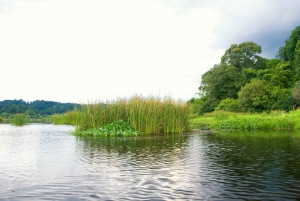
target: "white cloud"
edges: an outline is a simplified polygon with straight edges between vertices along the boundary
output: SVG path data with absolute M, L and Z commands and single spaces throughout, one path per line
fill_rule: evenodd
M 116 0 L 105 1 L 91 0 L 52 0 L 50 1 L 14 1 L 15 6 L 5 13 L 0 14 L 0 56 L 1 54 L 0 65 L 4 69 L 3 77 L 0 81 L 1 90 L 0 99 L 23 99 L 27 101 L 39 99 L 69 102 L 77 102 L 95 99 L 109 99 L 119 96 L 129 96 L 136 93 L 160 95 L 170 94 L 177 98 L 188 99 L 192 97 L 197 90 L 202 74 L 215 63 L 219 62 L 221 52 L 208 48 L 213 38 L 212 32 L 219 19 L 218 13 L 211 8 L 197 7 L 186 12 L 178 12 L 177 8 L 169 6 L 161 1 L 143 0 L 132 0 L 128 1 Z

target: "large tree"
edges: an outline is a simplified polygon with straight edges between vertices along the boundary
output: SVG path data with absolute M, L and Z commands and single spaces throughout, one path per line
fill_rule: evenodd
M 237 68 L 240 72 L 244 69 L 253 69 L 255 70 L 265 68 L 266 60 L 259 56 L 259 55 L 262 51 L 261 46 L 253 42 L 244 42 L 238 45 L 236 44 L 231 45 L 231 47 L 224 52 L 226 53 L 222 56 L 221 60 L 221 64 L 224 65 L 232 65 Z
M 199 90 L 204 92 L 206 96 L 207 95 L 213 97 L 218 100 L 221 100 L 225 98 L 237 98 L 237 93 L 243 85 L 244 83 L 244 79 L 241 73 L 232 65 L 221 66 L 219 65 L 215 65 L 212 69 L 205 73 L 202 77 L 202 83 L 200 87 L 199 86 Z

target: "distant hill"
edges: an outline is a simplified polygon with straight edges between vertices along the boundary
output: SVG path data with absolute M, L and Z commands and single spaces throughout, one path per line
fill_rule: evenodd
M 65 113 L 65 112 L 73 110 L 75 106 L 80 106 L 79 104 L 71 103 L 63 103 L 51 101 L 38 100 L 31 102 L 25 102 L 25 101 L 21 99 L 17 100 L 13 100 L 8 100 L 0 101 L 0 116 L 5 117 L 7 117 L 12 114 L 21 113 L 26 113 L 30 115 L 31 117 L 35 117 L 49 115 Z

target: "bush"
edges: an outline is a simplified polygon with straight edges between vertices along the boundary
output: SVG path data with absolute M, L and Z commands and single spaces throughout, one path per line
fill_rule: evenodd
M 220 110 L 232 112 L 240 112 L 241 110 L 240 103 L 238 99 L 227 98 L 223 100 L 219 103 L 219 104 L 215 109 L 215 110 L 220 111 Z

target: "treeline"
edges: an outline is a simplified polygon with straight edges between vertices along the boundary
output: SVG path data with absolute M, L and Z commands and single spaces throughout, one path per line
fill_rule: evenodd
M 79 104 L 69 103 L 63 103 L 51 101 L 38 100 L 31 102 L 25 102 L 25 101 L 21 99 L 19 100 L 8 100 L 0 101 L 0 116 L 7 118 L 11 115 L 19 113 L 23 113 L 28 115 L 32 118 L 38 118 L 42 116 L 44 116 L 56 114 L 61 114 L 74 109 L 74 107 L 79 106 Z
M 261 46 L 253 42 L 244 42 L 238 45 L 234 44 L 227 49 L 221 59 L 221 62 L 202 75 L 201 84 L 199 88 L 199 92 L 200 98 L 192 98 L 189 102 L 194 107 L 194 111 L 201 114 L 217 110 L 221 110 L 237 112 L 258 112 L 276 110 L 283 110 L 287 111 L 296 108 L 300 105 L 300 28 L 298 25 L 291 33 L 285 42 L 284 46 L 279 48 L 276 58 L 271 59 L 267 59 L 260 56 L 262 51 Z

